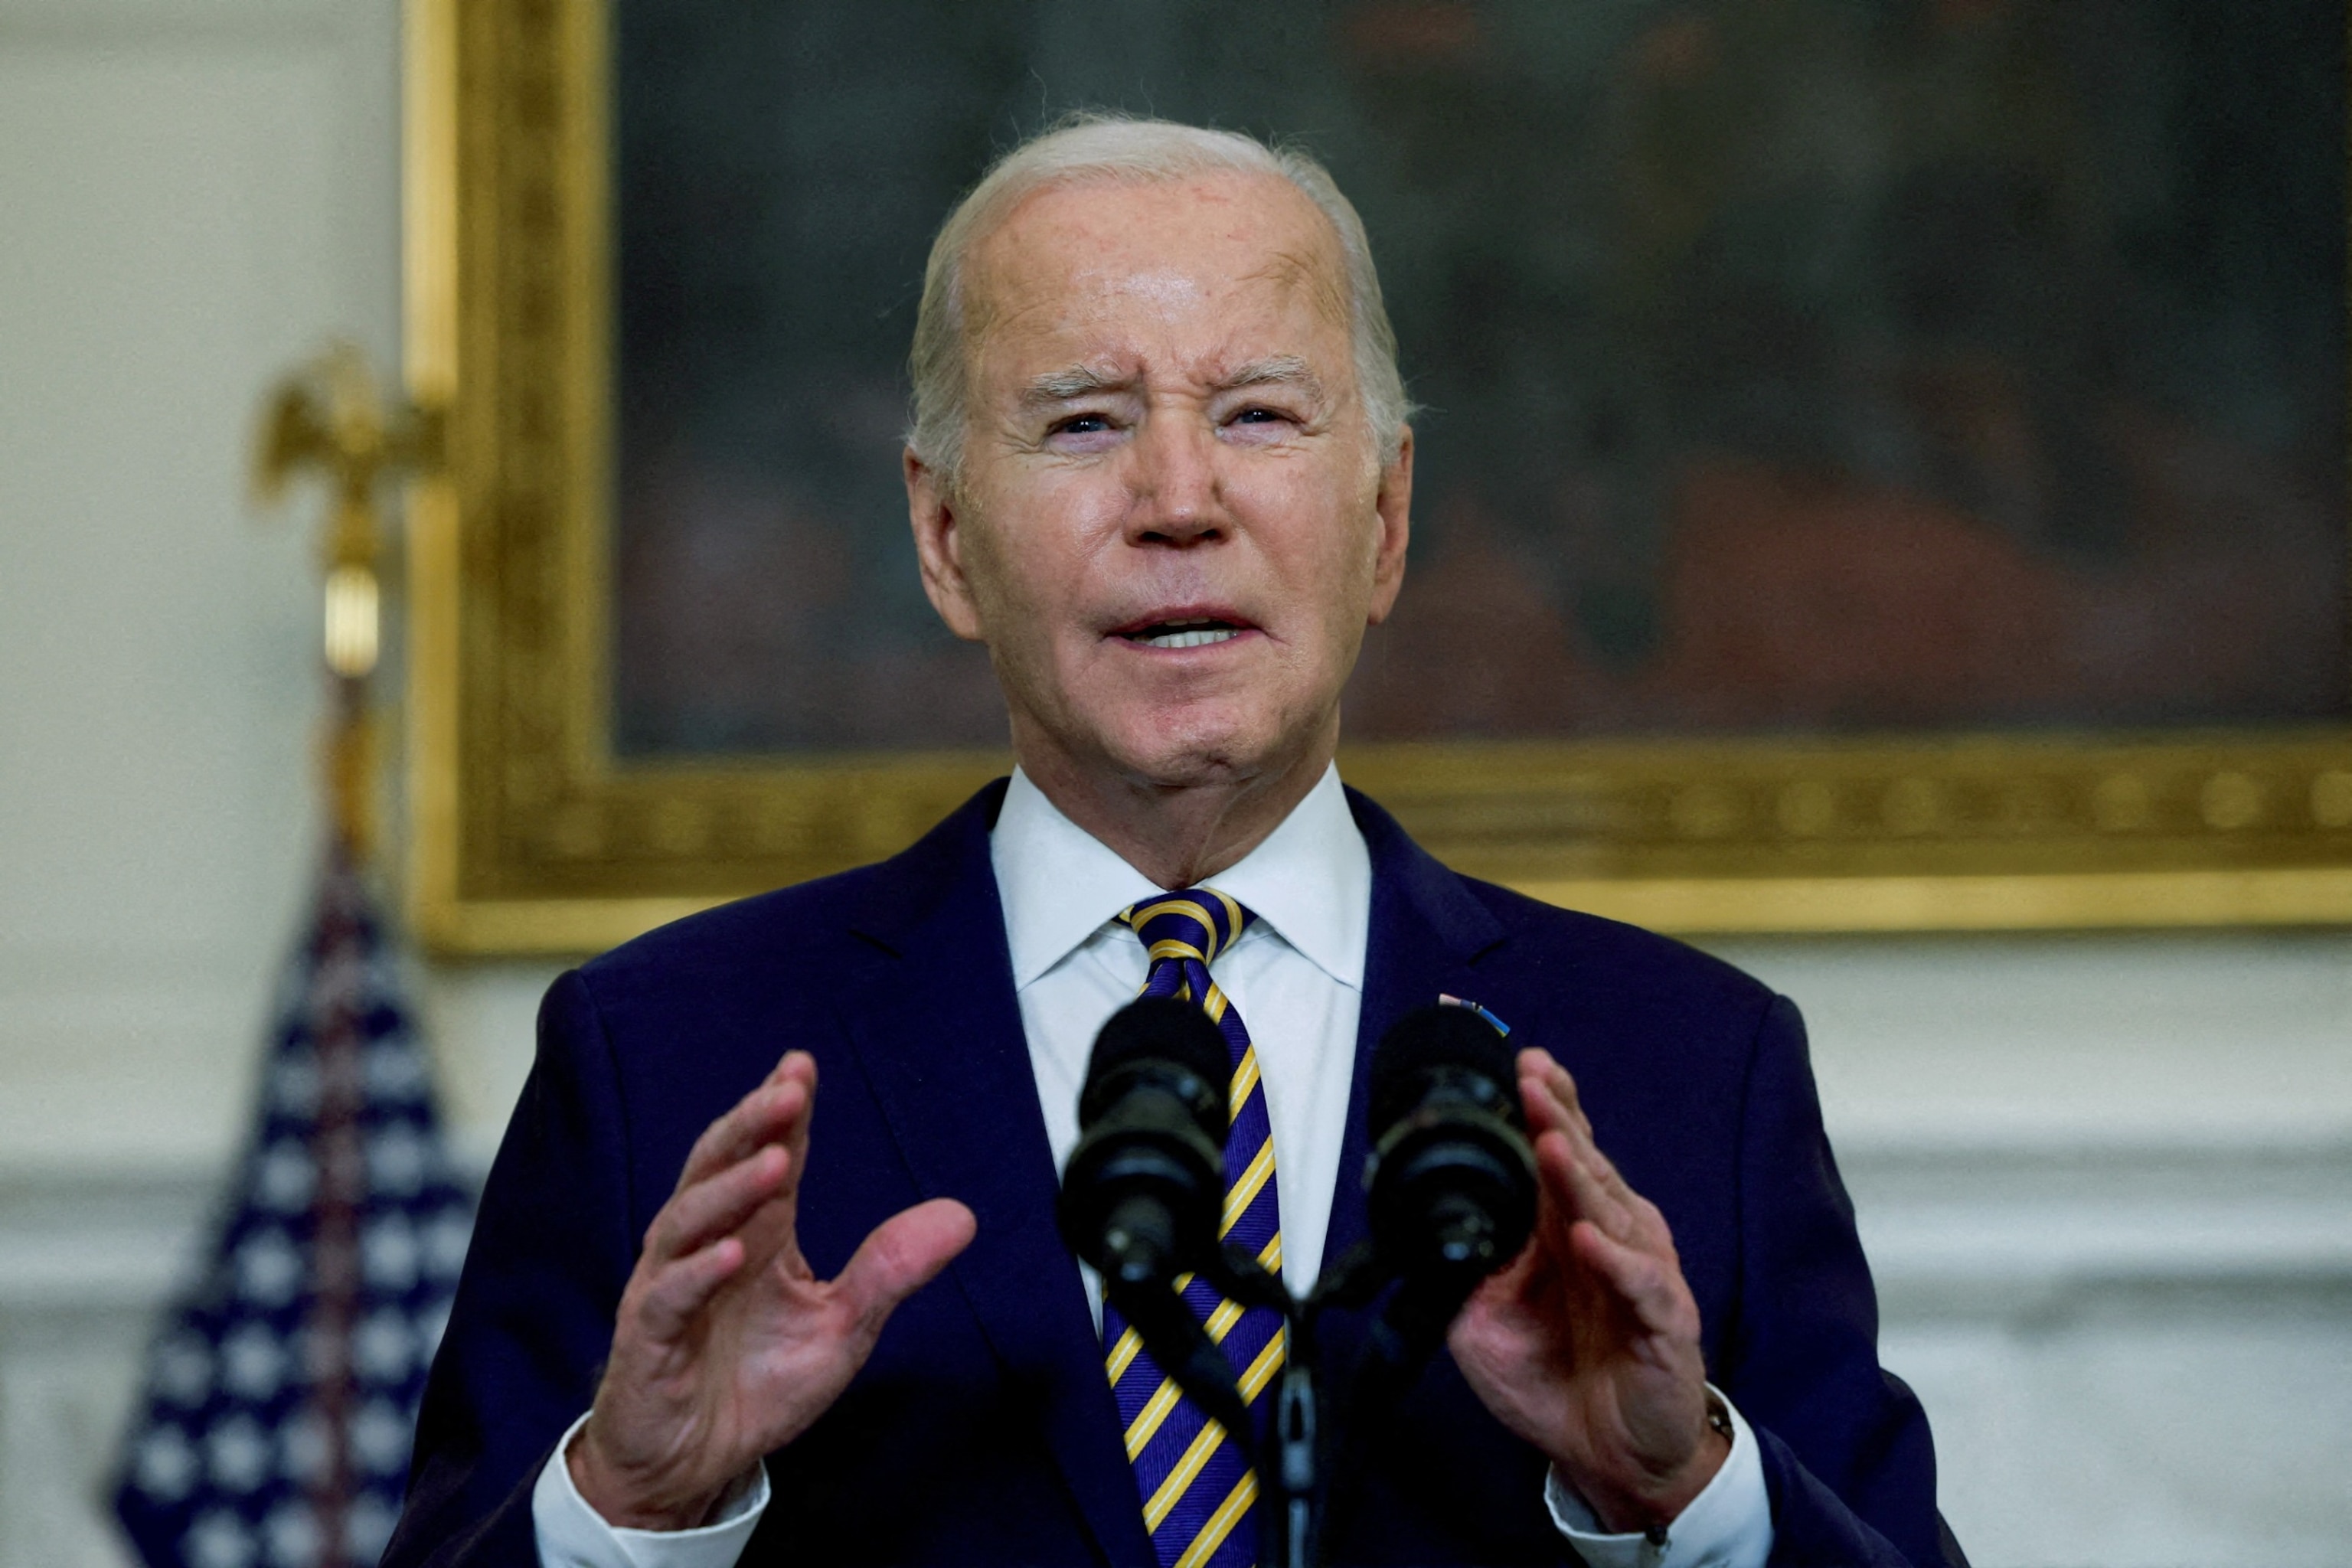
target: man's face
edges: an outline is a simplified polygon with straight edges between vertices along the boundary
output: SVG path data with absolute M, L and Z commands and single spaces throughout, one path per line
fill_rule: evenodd
M 962 470 L 951 490 L 909 455 L 908 492 L 928 594 L 952 630 L 988 644 L 1025 764 L 1076 766 L 1162 786 L 1237 782 L 1295 764 L 1336 742 L 1339 698 L 1366 629 L 1391 607 L 1403 569 L 1412 448 L 1384 464 L 1360 405 L 1338 242 L 1319 211 L 1286 181 L 1219 174 L 1175 182 L 1050 190 L 1031 197 L 971 249 L 964 279 L 969 386 Z

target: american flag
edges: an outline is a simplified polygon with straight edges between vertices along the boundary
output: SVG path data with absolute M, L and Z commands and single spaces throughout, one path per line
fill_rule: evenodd
M 425 1057 L 401 1001 L 399 975 L 374 900 L 347 852 L 328 855 L 310 924 L 289 963 L 263 1077 L 257 1123 L 193 1284 L 169 1311 L 147 1360 L 140 1409 L 126 1436 L 114 1506 L 150 1568 L 364 1568 L 377 1563 L 398 1514 L 425 1371 L 443 1328 L 472 1224 L 471 1197 L 446 1155 L 437 1127 Z

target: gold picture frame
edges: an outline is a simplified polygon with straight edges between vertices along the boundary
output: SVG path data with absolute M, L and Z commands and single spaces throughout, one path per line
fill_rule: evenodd
M 616 761 L 609 742 L 604 521 L 608 473 L 604 12 L 592 0 L 411 0 L 407 15 L 407 376 L 415 397 L 448 411 L 448 469 L 413 492 L 408 539 L 413 921 L 430 947 L 449 954 L 572 953 L 596 950 L 709 903 L 852 866 L 896 851 L 1008 763 L 997 753 L 876 754 L 702 765 Z M 1447 862 L 1545 899 L 1678 932 L 1794 932 L 2319 924 L 2352 922 L 2352 731 L 2284 731 L 1355 747 L 1342 768 Z

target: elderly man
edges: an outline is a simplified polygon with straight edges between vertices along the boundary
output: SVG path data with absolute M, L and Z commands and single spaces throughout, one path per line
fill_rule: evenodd
M 1549 908 L 1445 871 L 1335 774 L 1341 692 L 1366 630 L 1391 608 L 1404 571 L 1413 440 L 1362 226 L 1319 166 L 1238 136 L 1156 122 L 1087 120 L 1038 138 L 1002 160 L 946 223 L 931 255 L 913 357 L 917 407 L 904 468 L 925 589 L 951 629 L 986 645 L 1008 703 L 1017 769 L 892 861 L 684 921 L 565 975 L 546 999 L 538 1059 L 499 1157 L 423 1416 L 409 1509 L 388 1563 L 845 1563 L 1239 1564 L 1255 1560 L 1257 1480 L 1239 1446 L 1163 1377 L 1056 1236 L 1051 1213 L 1093 1032 L 1126 998 L 1212 965 L 1234 1067 L 1227 1215 L 1298 1290 L 1363 1227 L 1364 1042 L 1440 994 L 1474 996 L 1511 1023 L 1541 1188 L 1536 1235 L 1454 1320 L 1445 1350 L 1349 1450 L 1328 1537 L 1336 1562 L 1719 1563 L 1958 1562 L 1936 1512 L 1926 1421 L 1906 1390 L 1875 1366 L 1872 1289 L 1824 1140 L 1794 1010 L 1727 967 L 1648 934 Z M 1281 1332 L 1195 1284 L 1191 1300 L 1253 1394 L 1285 1353 Z M 1197 924 L 1172 948 L 1157 927 L 1172 910 Z

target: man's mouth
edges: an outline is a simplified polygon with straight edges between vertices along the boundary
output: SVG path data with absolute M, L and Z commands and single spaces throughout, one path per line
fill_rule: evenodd
M 1230 621 L 1204 617 L 1163 621 L 1119 634 L 1128 640 L 1155 648 L 1178 649 L 1197 647 L 1223 642 L 1240 635 L 1244 628 Z

